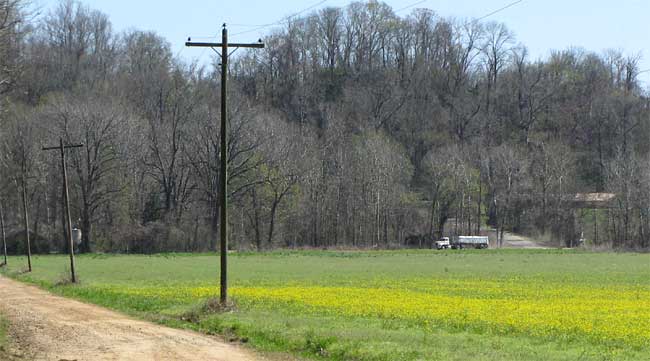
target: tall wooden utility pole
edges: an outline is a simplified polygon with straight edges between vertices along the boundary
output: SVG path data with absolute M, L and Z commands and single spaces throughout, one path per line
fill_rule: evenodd
M 66 225 L 67 229 L 67 234 L 69 246 L 70 265 L 71 275 L 71 282 L 76 283 L 74 252 L 74 246 L 72 238 L 72 231 L 69 198 L 67 175 L 65 156 L 65 149 L 72 148 L 79 148 L 84 146 L 83 144 L 71 145 L 64 145 L 62 137 L 61 137 L 59 146 L 53 147 L 44 147 L 43 151 L 52 150 L 59 150 L 61 157 L 62 172 L 64 188 L 65 208 L 67 219 Z
M 223 305 L 227 302 L 227 290 L 228 286 L 227 275 L 228 227 L 227 204 L 228 200 L 227 191 L 227 109 L 227 85 L 228 67 L 229 47 L 235 48 L 233 52 L 240 48 L 264 48 L 263 42 L 245 44 L 241 43 L 228 43 L 228 31 L 224 22 L 222 32 L 222 43 L 210 43 L 192 42 L 189 38 L 185 45 L 189 47 L 201 47 L 213 49 L 221 58 L 221 116 L 220 139 L 220 247 L 220 300 Z M 220 52 L 215 48 L 222 48 Z

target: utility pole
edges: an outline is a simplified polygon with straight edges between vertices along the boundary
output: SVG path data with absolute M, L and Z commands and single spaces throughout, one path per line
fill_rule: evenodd
M 59 146 L 51 147 L 43 147 L 42 151 L 53 150 L 59 150 L 61 157 L 62 173 L 64 186 L 65 210 L 67 218 L 66 227 L 67 225 L 67 234 L 69 246 L 70 265 L 71 275 L 71 282 L 76 283 L 74 252 L 74 244 L 72 238 L 72 231 L 69 198 L 67 175 L 65 156 L 65 149 L 72 148 L 79 148 L 85 146 L 82 144 L 64 145 L 62 137 L 61 137 Z
M 258 43 L 228 43 L 228 31 L 224 22 L 222 32 L 222 43 L 211 43 L 191 42 L 191 38 L 184 44 L 188 47 L 197 47 L 210 48 L 220 55 L 221 59 L 221 116 L 220 139 L 220 243 L 220 300 L 222 304 L 226 303 L 228 298 L 227 293 L 228 286 L 227 275 L 228 228 L 227 203 L 228 203 L 227 186 L 227 128 L 227 92 L 228 58 L 233 53 L 228 53 L 230 47 L 235 48 L 233 52 L 240 48 L 264 48 L 264 44 L 259 39 Z M 222 48 L 220 52 L 215 48 Z
M 6 237 L 4 219 L 4 214 L 2 200 L 0 200 L 0 225 L 2 236 L 4 261 L 1 266 L 6 266 L 8 265 L 7 260 L 7 252 Z
M 22 196 L 24 223 L 25 231 L 25 236 L 27 251 L 28 268 L 28 272 L 32 272 L 31 253 L 31 248 L 29 230 L 29 223 L 27 206 L 26 193 L 26 181 L 25 170 L 23 166 L 22 177 Z
M 31 251 L 31 245 L 29 231 L 29 219 L 28 215 L 27 194 L 27 179 L 32 179 L 35 177 L 26 177 L 26 167 L 24 162 L 23 162 L 21 174 L 21 190 L 23 210 L 24 228 L 25 243 L 26 247 L 26 252 L 28 264 L 28 272 L 32 272 Z M 4 214 L 2 214 L 2 225 L 2 232 L 5 260 L 6 265 L 6 244 L 4 224 Z M 17 188 L 19 183 L 17 178 L 13 178 Z

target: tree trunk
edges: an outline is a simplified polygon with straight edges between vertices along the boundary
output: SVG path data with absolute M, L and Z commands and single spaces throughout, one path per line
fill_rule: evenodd
M 260 226 L 259 217 L 259 211 L 257 197 L 257 192 L 254 186 L 252 190 L 253 212 L 254 221 L 255 241 L 256 247 L 258 251 L 262 249 L 261 238 Z
M 476 222 L 477 236 L 480 236 L 481 224 L 481 216 L 482 210 L 481 212 L 482 200 L 482 171 L 480 170 L 479 173 L 479 192 L 477 201 L 478 205 L 477 210 L 477 218 Z M 479 164 L 479 170 L 480 166 Z
M 80 253 L 87 253 L 91 252 L 92 232 L 92 226 L 90 210 L 90 205 L 85 202 L 83 206 L 82 217 L 82 224 L 81 228 L 82 234 L 82 241 L 80 247 Z
M 270 214 L 269 229 L 267 239 L 267 243 L 272 249 L 273 235 L 275 223 L 275 219 L 278 203 L 279 205 L 279 200 L 277 200 L 273 202 L 270 212 Z
M 195 223 L 194 228 L 193 240 L 191 245 L 189 245 L 189 251 L 196 251 L 200 248 L 198 247 L 199 239 L 199 218 L 200 217 L 196 216 L 194 222 Z
M 435 212 L 436 206 L 435 208 L 436 202 L 435 197 L 431 202 L 430 214 L 429 227 L 429 235 L 432 239 L 434 236 L 434 222 Z
M 36 210 L 33 215 L 33 228 L 34 234 L 35 236 L 39 234 L 40 218 L 41 213 L 37 210 L 41 209 L 41 199 L 39 196 L 37 199 Z
M 471 235 L 472 231 L 472 220 L 471 201 L 472 201 L 471 196 L 471 191 L 468 195 L 467 212 L 467 226 L 468 234 Z
M 333 239 L 334 243 L 334 247 L 338 245 L 338 233 L 340 213 L 341 193 L 341 187 L 340 182 L 337 188 L 337 192 L 336 203 L 334 207 L 335 208 L 334 227 L 334 235 Z
M 380 194 L 378 190 L 377 193 L 376 200 L 375 221 L 375 237 L 373 246 L 377 246 L 379 244 L 380 238 L 380 205 L 379 207 L 380 199 Z

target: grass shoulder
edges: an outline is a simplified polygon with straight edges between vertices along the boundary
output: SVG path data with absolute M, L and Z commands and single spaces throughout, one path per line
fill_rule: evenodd
M 9 335 L 8 337 L 9 324 L 8 320 L 1 315 L 0 316 L 0 360 L 13 360 L 12 356 L 8 349 L 9 345 Z

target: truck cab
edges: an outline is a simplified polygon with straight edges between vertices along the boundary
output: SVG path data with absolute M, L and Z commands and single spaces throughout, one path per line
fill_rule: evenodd
M 435 242 L 435 245 L 438 250 L 447 249 L 449 249 L 451 245 L 450 244 L 450 238 L 448 237 L 442 237 L 441 239 Z

